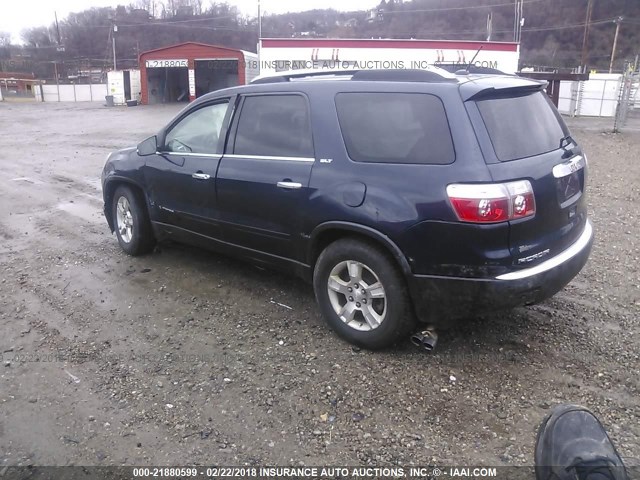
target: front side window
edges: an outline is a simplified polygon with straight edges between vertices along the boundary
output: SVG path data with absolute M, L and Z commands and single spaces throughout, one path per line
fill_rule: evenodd
M 224 121 L 228 106 L 228 101 L 203 107 L 191 113 L 183 119 L 169 131 L 165 139 L 166 151 L 170 152 L 183 153 L 215 154 L 220 153 L 218 146 L 220 135 Z
M 310 158 L 314 157 L 312 137 L 307 101 L 302 95 L 267 95 L 245 97 L 238 123 L 234 150 L 234 154 L 241 155 L 276 157 L 299 157 Z
M 359 162 L 413 164 L 450 164 L 456 159 L 451 133 L 442 101 L 434 95 L 417 93 L 341 93 L 336 96 L 336 105 L 340 126 L 350 159 Z

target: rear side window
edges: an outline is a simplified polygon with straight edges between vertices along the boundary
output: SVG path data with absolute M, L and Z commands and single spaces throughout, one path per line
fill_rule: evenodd
M 314 156 L 312 138 L 307 101 L 303 96 L 297 95 L 266 95 L 245 97 L 239 120 L 234 149 L 234 154 L 260 156 L 300 157 L 310 158 Z
M 443 104 L 439 98 L 430 94 L 398 93 L 341 93 L 336 96 L 336 106 L 340 125 L 347 150 L 351 159 L 360 162 L 415 164 L 450 164 L 456 159 L 452 138 Z
M 560 143 L 565 135 L 561 122 L 547 96 L 542 92 L 519 96 L 502 98 L 492 98 L 476 102 L 488 132 L 497 157 L 501 161 L 508 161 L 543 154 L 560 148 Z

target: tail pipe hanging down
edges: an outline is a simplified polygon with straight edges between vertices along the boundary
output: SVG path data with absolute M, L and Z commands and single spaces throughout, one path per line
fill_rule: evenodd
M 412 343 L 417 346 L 424 349 L 429 352 L 433 350 L 437 344 L 438 336 L 436 330 L 433 328 L 429 328 L 419 332 L 414 333 L 411 337 Z

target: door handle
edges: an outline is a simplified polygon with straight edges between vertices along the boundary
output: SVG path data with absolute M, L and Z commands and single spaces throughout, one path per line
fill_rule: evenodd
M 192 178 L 200 180 L 207 180 L 211 178 L 209 174 L 198 172 L 199 173 L 194 173 L 192 174 Z
M 281 181 L 276 184 L 280 188 L 292 190 L 298 189 L 302 188 L 302 184 L 300 183 L 288 181 Z

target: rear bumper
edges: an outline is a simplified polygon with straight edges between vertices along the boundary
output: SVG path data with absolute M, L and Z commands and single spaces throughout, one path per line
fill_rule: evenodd
M 420 320 L 436 327 L 446 327 L 455 319 L 469 317 L 483 313 L 538 303 L 552 296 L 568 284 L 581 270 L 587 262 L 593 244 L 594 236 L 591 224 L 587 221 L 583 232 L 576 242 L 559 254 L 533 267 L 514 271 L 492 278 L 468 278 L 420 275 L 413 275 L 408 278 L 410 292 L 416 313 Z

